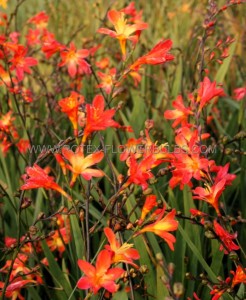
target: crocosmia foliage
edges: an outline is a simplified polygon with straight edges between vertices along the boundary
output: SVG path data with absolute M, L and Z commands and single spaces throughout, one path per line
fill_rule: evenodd
M 245 203 L 246 179 L 246 62 L 245 25 L 246 1 L 227 0 L 135 1 L 0 0 L 0 249 L 0 299 L 69 300 L 83 299 L 158 300 L 193 300 L 246 299 L 246 207 Z

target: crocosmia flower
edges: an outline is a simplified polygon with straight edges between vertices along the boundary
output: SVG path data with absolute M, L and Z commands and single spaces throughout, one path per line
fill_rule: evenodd
M 111 293 L 117 292 L 119 286 L 114 282 L 119 279 L 124 272 L 124 270 L 120 268 L 110 268 L 111 264 L 111 256 L 107 250 L 102 250 L 99 254 L 97 258 L 96 265 L 94 266 L 88 262 L 80 259 L 78 260 L 78 264 L 79 268 L 84 272 L 84 276 L 79 279 L 77 285 L 79 289 L 90 289 L 94 294 L 98 294 L 99 289 L 104 288 Z

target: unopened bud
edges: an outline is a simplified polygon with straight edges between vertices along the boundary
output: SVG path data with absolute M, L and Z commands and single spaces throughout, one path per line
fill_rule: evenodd
M 216 237 L 214 233 L 215 232 L 213 232 L 210 230 L 206 230 L 205 232 L 205 236 L 210 239 L 215 239 Z
M 237 253 L 235 251 L 231 251 L 229 254 L 229 258 L 234 261 L 238 261 L 239 258 L 238 257 Z
M 225 150 L 225 154 L 228 155 L 230 155 L 232 153 L 232 149 L 230 148 L 226 148 Z
M 149 183 L 151 184 L 155 184 L 158 180 L 157 181 L 156 177 L 152 177 L 151 179 L 150 177 Z
M 234 138 L 235 140 L 242 139 L 246 137 L 246 132 L 245 131 L 241 131 L 235 135 Z
M 155 120 L 149 119 L 145 121 L 145 128 L 149 130 L 153 128 L 154 126 L 154 121 Z
M 129 230 L 133 228 L 133 224 L 132 223 L 128 223 L 126 227 L 127 230 Z
M 182 283 L 178 282 L 176 282 L 175 284 L 174 282 L 173 288 L 173 292 L 175 296 L 179 298 L 179 297 L 183 295 L 184 291 L 184 287 Z
M 24 197 L 21 204 L 21 209 L 24 209 L 30 206 L 32 202 L 31 199 Z
M 147 189 L 143 191 L 143 195 L 148 195 L 152 193 L 153 191 L 153 189 L 151 188 L 147 188 Z
M 122 227 L 120 223 L 116 223 L 114 226 L 114 230 L 116 231 L 120 231 L 122 228 Z
M 156 254 L 156 258 L 158 261 L 162 261 L 163 259 L 163 257 L 162 252 L 161 254 L 160 252 Z
M 175 270 L 175 264 L 171 262 L 170 264 L 169 262 L 167 269 L 168 267 L 168 273 L 172 276 Z
M 222 139 L 222 143 L 225 144 L 227 143 L 229 139 L 228 136 L 224 136 Z
M 84 221 L 84 210 L 80 210 L 79 215 L 79 219 L 82 221 Z
M 149 269 L 148 269 L 147 265 L 141 265 L 139 269 L 139 272 L 143 274 L 144 274 L 148 273 Z
M 214 228 L 213 227 L 213 225 L 211 221 L 205 221 L 204 225 L 204 229 L 207 230 Z
M 44 212 L 41 212 L 38 214 L 37 221 L 40 220 L 44 219 L 46 217 Z
M 65 208 L 65 206 L 61 206 L 57 212 L 58 214 L 62 212 L 63 212 L 63 211 Z
M 37 233 L 39 229 L 35 226 L 31 226 L 30 225 L 29 230 L 30 235 L 33 235 L 31 236 L 36 235 L 36 233 Z
M 48 237 L 52 237 L 55 233 L 55 231 L 52 231 L 48 233 Z

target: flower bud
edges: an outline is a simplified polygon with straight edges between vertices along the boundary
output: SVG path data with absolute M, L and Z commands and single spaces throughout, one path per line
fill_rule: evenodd
M 174 295 L 178 298 L 182 296 L 184 292 L 184 287 L 182 283 L 178 282 L 177 282 L 175 283 L 174 283 L 173 287 L 173 291 Z

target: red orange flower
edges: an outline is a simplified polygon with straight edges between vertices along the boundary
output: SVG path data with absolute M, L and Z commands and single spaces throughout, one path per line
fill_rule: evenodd
M 78 109 L 81 104 L 84 103 L 84 97 L 75 92 L 71 92 L 70 96 L 66 98 L 60 100 L 58 103 L 61 108 L 61 111 L 65 113 L 66 113 L 72 124 L 74 129 L 74 134 L 77 138 L 78 134 Z
M 127 186 L 132 183 L 136 184 L 137 185 L 141 185 L 141 186 L 143 190 L 147 189 L 148 185 L 147 181 L 154 176 L 151 172 L 151 168 L 153 167 L 156 160 L 153 155 L 150 155 L 144 158 L 139 162 L 136 159 L 134 154 L 131 154 L 127 161 L 128 166 L 129 164 L 128 174 L 129 178 L 125 184 L 125 186 Z
M 231 272 L 233 275 L 234 276 L 232 280 L 232 287 L 234 287 L 236 285 L 241 283 L 246 284 L 246 268 L 243 269 L 240 265 L 238 265 L 236 271 L 231 271 Z
M 29 23 L 35 24 L 37 28 L 42 29 L 46 28 L 48 23 L 49 17 L 44 11 L 41 11 L 41 12 L 32 17 L 28 20 L 28 24 Z
M 109 35 L 114 38 L 116 38 L 119 40 L 121 49 L 123 55 L 123 59 L 125 59 L 126 53 L 126 42 L 128 39 L 136 43 L 138 36 L 136 35 L 133 36 L 132 34 L 138 32 L 138 33 L 142 30 L 147 28 L 149 24 L 141 22 L 140 22 L 136 24 L 129 25 L 126 20 L 125 18 L 125 14 L 122 12 L 114 10 L 110 10 L 107 15 L 109 20 L 113 25 L 115 27 L 115 31 L 107 29 L 108 28 L 102 28 L 98 29 L 98 32 L 104 34 Z
M 122 145 L 119 147 L 125 150 L 120 154 L 120 159 L 121 161 L 125 161 L 130 155 L 131 153 L 135 154 L 135 157 L 138 158 L 143 154 L 137 153 L 138 146 L 141 144 L 142 140 L 142 138 L 134 139 L 136 138 L 130 138 L 125 145 Z
M 0 86 L 3 85 L 8 86 L 6 87 L 10 87 L 11 83 L 11 79 L 9 73 L 5 71 L 5 70 L 0 64 Z
M 46 239 L 47 244 L 51 251 L 59 250 L 58 251 L 60 255 L 61 257 L 62 255 L 62 253 L 66 250 L 65 245 L 69 243 L 71 239 L 70 230 L 69 226 L 67 226 L 55 231 L 54 234 Z
M 174 60 L 174 56 L 168 52 L 171 49 L 172 45 L 172 41 L 170 40 L 162 40 L 156 45 L 155 45 L 153 49 L 143 56 L 137 59 L 137 61 L 132 64 L 128 69 L 137 71 L 140 67 L 142 65 L 146 64 L 153 65 L 162 64 L 168 61 Z
M 112 119 L 115 113 L 115 109 L 104 110 L 105 106 L 103 97 L 101 95 L 97 95 L 93 100 L 92 105 L 88 104 L 86 106 L 87 117 L 86 120 L 86 126 L 84 130 L 84 133 L 82 141 L 84 143 L 89 135 L 90 134 L 95 131 L 99 131 L 104 130 L 109 127 L 119 127 L 120 125 Z
M 13 112 L 11 111 L 9 111 L 9 112 L 1 116 L 0 123 L 0 130 L 6 133 L 9 133 L 11 129 L 12 125 L 13 127 L 13 122 L 15 119 L 16 118 L 12 116 Z
M 16 145 L 20 153 L 25 154 L 28 150 L 30 146 L 30 144 L 29 140 L 25 139 L 20 139 Z
M 104 156 L 104 152 L 96 152 L 91 154 L 86 157 L 84 157 L 83 146 L 79 146 L 76 150 L 75 154 L 73 151 L 66 148 L 62 148 L 62 156 L 69 161 L 71 165 L 67 165 L 67 168 L 73 173 L 70 185 L 71 187 L 75 183 L 76 179 L 80 174 L 84 179 L 89 180 L 93 177 L 100 177 L 104 176 L 104 172 L 100 170 L 89 168 L 93 165 L 96 164 L 102 160 Z
M 114 84 L 115 77 L 116 73 L 116 68 L 111 68 L 113 69 L 110 69 L 108 74 L 106 73 L 98 72 L 98 76 L 101 80 L 100 84 L 96 85 L 98 86 L 95 87 L 104 89 L 107 94 L 110 94 L 113 86 Z
M 157 206 L 156 196 L 154 195 L 148 195 L 146 198 L 144 205 L 142 209 L 141 216 L 138 222 L 139 225 L 142 224 L 147 214 L 156 206 Z
M 169 183 L 170 187 L 174 188 L 177 184 L 181 184 L 180 185 L 181 190 L 185 184 L 191 185 L 191 181 L 192 177 L 198 180 L 202 180 L 201 179 L 208 170 L 209 163 L 208 159 L 200 156 L 199 149 L 194 147 L 192 152 L 191 153 L 187 153 L 187 151 L 182 151 L 179 147 L 178 149 L 178 153 L 173 154 L 175 158 L 172 162 L 172 166 L 176 168 L 172 171 L 172 173 L 173 177 L 171 179 Z
M 100 288 L 104 288 L 111 293 L 118 291 L 118 286 L 115 282 L 115 280 L 119 279 L 124 272 L 124 270 L 120 268 L 110 268 L 111 264 L 111 257 L 107 250 L 102 250 L 99 254 L 97 258 L 96 264 L 95 266 L 83 260 L 79 259 L 78 264 L 79 268 L 84 272 L 85 276 L 81 277 L 78 282 L 77 285 L 79 289 L 91 289 L 94 294 L 97 294 Z
M 57 191 L 70 200 L 71 198 L 54 180 L 54 178 L 48 175 L 45 171 L 45 170 L 40 167 L 36 164 L 35 163 L 33 167 L 27 167 L 26 169 L 25 180 L 25 184 L 21 186 L 21 190 L 37 189 L 38 188 L 52 189 Z
M 61 168 L 64 175 L 66 175 L 66 164 L 61 154 L 57 153 L 54 154 L 54 155 L 56 159 L 56 160 L 59 164 Z
M 201 111 L 205 105 L 215 97 L 220 96 L 224 96 L 225 94 L 222 88 L 216 88 L 216 82 L 211 82 L 209 78 L 207 77 L 205 77 L 203 81 L 203 82 L 200 83 L 200 86 L 198 90 L 197 103 L 199 103 L 199 111 Z
M 25 300 L 25 299 L 21 294 L 21 289 L 25 287 L 27 284 L 32 283 L 37 283 L 33 280 L 23 279 L 17 278 L 17 279 L 10 283 L 7 287 L 5 295 L 7 298 L 11 298 L 12 300 L 16 299 Z M 2 290 L 4 286 L 4 282 L 0 282 L 0 296 L 2 296 L 1 288 Z
M 69 74 L 73 79 L 77 73 L 81 74 L 85 73 L 86 74 L 91 74 L 90 65 L 83 59 L 89 56 L 89 51 L 86 49 L 77 50 L 74 44 L 75 43 L 70 43 L 70 47 L 61 51 L 61 58 L 62 60 L 59 66 L 62 66 L 67 65 Z
M 102 58 L 100 61 L 96 62 L 95 63 L 98 68 L 102 69 L 102 70 L 107 68 L 108 66 L 109 68 L 109 62 L 110 64 L 109 58 L 105 57 L 107 58 Z
M 172 106 L 177 109 L 173 110 L 168 110 L 164 112 L 164 118 L 168 119 L 172 119 L 175 120 L 173 124 L 172 123 L 172 127 L 175 127 L 180 124 L 185 127 L 188 123 L 188 118 L 189 116 L 194 114 L 191 109 L 190 107 L 185 107 L 183 101 L 183 99 L 181 95 L 179 95 L 176 99 L 176 100 L 172 102 Z
M 56 53 L 60 51 L 65 49 L 66 47 L 55 40 L 55 38 L 54 34 L 49 32 L 48 30 L 45 30 L 42 36 L 41 43 L 42 41 L 42 50 L 45 54 L 47 59 L 49 58 Z
M 122 262 L 126 263 L 131 264 L 136 267 L 138 266 L 132 261 L 140 258 L 140 256 L 137 250 L 136 249 L 132 249 L 133 245 L 134 244 L 131 244 L 125 243 L 121 245 L 119 241 L 117 240 L 116 236 L 112 230 L 108 227 L 104 228 L 104 232 L 108 240 L 110 245 L 106 245 L 105 248 L 111 252 L 112 252 L 112 263 L 117 263 Z
M 227 231 L 215 220 L 214 221 L 214 229 L 217 236 L 218 236 L 222 243 L 220 247 L 221 252 L 223 250 L 225 254 L 229 254 L 227 253 L 229 252 L 240 249 L 240 247 L 233 242 L 234 241 L 232 240 L 237 238 L 237 233 L 231 234 Z
M 27 35 L 26 34 L 27 44 L 30 46 L 34 46 L 40 43 L 40 30 L 38 29 L 34 29 L 34 30 L 30 28 L 29 29 Z
M 242 100 L 246 95 L 246 87 L 240 87 L 242 88 L 238 88 L 234 89 L 233 94 L 233 98 L 238 101 Z
M 219 208 L 219 198 L 224 190 L 225 188 L 226 180 L 224 179 L 215 184 L 211 186 L 210 186 L 207 184 L 205 184 L 205 188 L 199 187 L 198 187 L 193 190 L 193 195 L 194 193 L 193 199 L 197 199 L 205 201 L 214 207 L 218 215 L 221 215 Z
M 163 218 L 163 216 L 165 212 L 165 208 L 163 208 L 156 221 L 155 222 L 144 227 L 139 231 L 137 232 L 137 236 L 138 235 L 145 232 L 152 232 L 164 239 L 170 248 L 171 250 L 175 250 L 173 245 L 176 241 L 176 239 L 173 235 L 168 232 L 177 230 L 178 226 L 178 223 L 174 218 L 176 214 L 176 210 L 174 209 L 165 216 Z
M 26 57 L 27 52 L 27 48 L 26 48 L 22 45 L 18 45 L 14 55 L 12 59 L 10 59 L 11 65 L 10 70 L 15 70 L 16 74 L 17 77 L 19 81 L 22 81 L 24 77 L 24 73 L 27 73 L 31 74 L 31 70 L 30 67 L 37 65 L 38 61 L 35 58 L 31 57 Z

